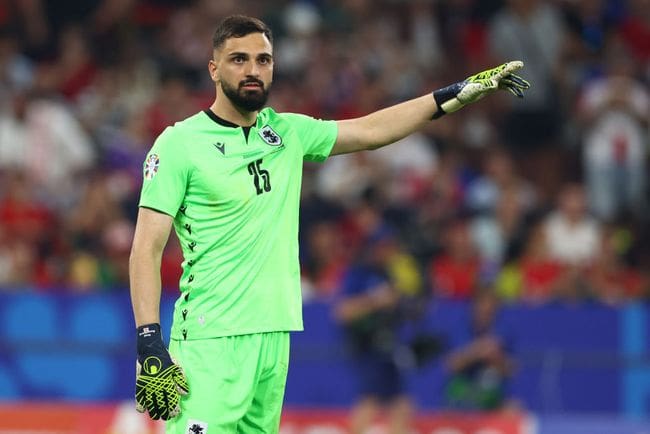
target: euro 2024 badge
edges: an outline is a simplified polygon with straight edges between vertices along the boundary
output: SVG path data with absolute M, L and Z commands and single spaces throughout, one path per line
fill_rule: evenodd
M 157 154 L 150 154 L 144 164 L 144 178 L 151 181 L 158 171 L 160 160 Z

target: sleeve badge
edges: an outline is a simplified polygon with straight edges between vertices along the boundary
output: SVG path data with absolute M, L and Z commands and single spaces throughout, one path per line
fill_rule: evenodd
M 146 160 L 144 164 L 144 177 L 147 181 L 153 179 L 157 172 L 159 167 L 160 160 L 157 154 L 150 154 Z

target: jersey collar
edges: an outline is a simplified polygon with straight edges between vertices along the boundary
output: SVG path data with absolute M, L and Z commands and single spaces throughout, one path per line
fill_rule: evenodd
M 244 126 L 238 125 L 222 118 L 215 114 L 210 108 L 204 110 L 204 112 L 208 117 L 218 124 L 226 127 L 235 128 L 240 128 L 238 127 L 246 128 L 250 128 L 256 125 L 254 124 L 248 126 Z

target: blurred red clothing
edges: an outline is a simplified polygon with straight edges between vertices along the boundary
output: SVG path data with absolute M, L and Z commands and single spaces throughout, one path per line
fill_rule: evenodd
M 588 275 L 590 285 L 596 297 L 600 300 L 610 302 L 616 302 L 641 298 L 647 282 L 640 273 L 636 270 L 621 264 L 615 264 L 608 267 L 598 266 L 591 269 Z
M 554 297 L 558 284 L 563 272 L 563 266 L 559 263 L 550 259 L 546 260 L 524 259 L 521 263 L 520 267 L 522 280 L 522 285 L 520 297 L 527 300 L 548 300 Z
M 29 240 L 34 242 L 44 237 L 44 233 L 49 229 L 54 230 L 54 217 L 48 208 L 36 202 L 32 202 L 14 198 L 8 197 L 0 202 L 0 225 L 4 228 L 6 237 L 13 239 Z
M 650 60 L 650 26 L 637 17 L 630 16 L 621 23 L 620 30 L 620 35 L 622 39 L 631 53 L 638 61 L 643 62 Z
M 433 260 L 430 270 L 430 280 L 433 285 L 433 290 L 435 294 L 440 296 L 458 299 L 470 299 L 473 295 L 478 285 L 480 265 L 478 259 L 473 259 L 466 261 L 459 261 L 447 255 L 443 255 Z

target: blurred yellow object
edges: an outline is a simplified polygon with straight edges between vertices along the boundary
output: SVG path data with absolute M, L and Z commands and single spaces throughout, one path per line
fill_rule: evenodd
M 517 264 L 511 263 L 503 267 L 496 280 L 495 285 L 495 293 L 502 299 L 508 301 L 516 301 L 520 296 L 522 285 L 523 276 L 519 267 Z
M 392 282 L 395 287 L 401 294 L 409 296 L 418 295 L 422 290 L 422 277 L 415 259 L 411 256 L 402 252 L 398 252 L 391 256 L 388 265 L 388 271 Z
M 94 256 L 86 252 L 80 252 L 74 256 L 71 262 L 69 272 L 69 282 L 72 287 L 84 290 L 93 288 L 98 282 L 99 270 L 100 272 L 99 261 Z

